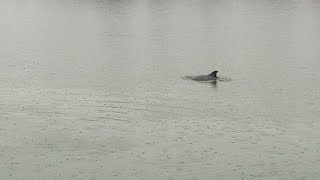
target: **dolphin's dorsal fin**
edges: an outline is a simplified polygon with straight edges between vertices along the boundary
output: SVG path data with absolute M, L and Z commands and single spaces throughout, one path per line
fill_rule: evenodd
M 214 71 L 210 74 L 209 75 L 209 76 L 216 77 L 217 77 L 217 75 L 218 71 Z

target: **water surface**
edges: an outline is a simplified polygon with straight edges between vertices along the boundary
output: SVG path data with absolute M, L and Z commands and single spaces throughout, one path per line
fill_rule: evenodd
M 320 124 L 318 120 L 320 116 L 320 51 L 320 2 L 311 0 L 265 0 L 257 2 L 246 0 L 237 1 L 181 0 L 164 1 L 126 0 L 59 0 L 55 1 L 45 0 L 12 1 L 1 0 L 0 5 L 0 159 L 0 177 L 7 179 L 207 179 L 314 179 L 319 177 L 320 161 Z M 217 69 L 220 75 L 233 80 L 228 82 L 200 83 L 182 79 L 186 75 L 208 74 Z

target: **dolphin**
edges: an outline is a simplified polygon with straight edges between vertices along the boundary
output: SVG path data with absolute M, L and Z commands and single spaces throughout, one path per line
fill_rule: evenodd
M 186 78 L 196 81 L 214 81 L 218 80 L 218 79 L 217 75 L 218 71 L 213 71 L 213 72 L 207 75 L 190 76 L 185 76 Z

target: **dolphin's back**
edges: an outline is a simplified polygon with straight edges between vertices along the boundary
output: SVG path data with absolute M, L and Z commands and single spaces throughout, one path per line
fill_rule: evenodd
M 186 76 L 186 78 L 197 81 L 207 81 L 218 80 L 216 79 L 218 78 L 207 75 L 201 75 L 197 76 Z

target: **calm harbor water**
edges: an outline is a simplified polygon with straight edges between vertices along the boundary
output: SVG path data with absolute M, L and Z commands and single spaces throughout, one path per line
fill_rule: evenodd
M 320 70 L 320 0 L 264 0 L 260 1 L 240 0 L 162 0 L 28 0 L 24 1 L 0 0 L 0 179 L 202 179 L 317 179 L 320 175 Z M 187 75 L 208 74 L 217 69 L 220 75 L 233 81 L 212 83 L 201 83 L 183 79 Z

